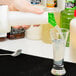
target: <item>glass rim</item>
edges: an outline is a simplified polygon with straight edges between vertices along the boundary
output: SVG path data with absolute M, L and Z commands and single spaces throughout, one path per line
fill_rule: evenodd
M 70 32 L 69 29 L 65 28 L 59 28 L 62 30 L 60 31 L 65 30 L 64 32 Z M 51 30 L 50 28 L 50 32 L 54 30 L 56 28 L 52 28 Z M 57 31 L 57 33 L 58 33 L 58 32 Z

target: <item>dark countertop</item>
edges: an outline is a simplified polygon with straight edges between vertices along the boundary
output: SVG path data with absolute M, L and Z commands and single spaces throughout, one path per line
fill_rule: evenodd
M 1 56 L 0 59 L 0 76 L 54 76 L 50 73 L 51 67 L 52 69 L 53 60 L 45 58 L 38 57 L 34 56 L 26 55 L 27 54 L 22 54 L 16 57 L 8 56 Z M 76 76 L 76 64 L 72 63 L 70 63 L 64 62 L 65 68 L 67 72 L 68 73 L 64 76 Z M 0 54 L 3 53 L 11 53 L 11 52 L 3 50 L 0 49 Z

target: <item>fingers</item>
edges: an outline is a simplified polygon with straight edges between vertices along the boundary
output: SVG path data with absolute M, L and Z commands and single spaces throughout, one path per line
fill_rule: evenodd
M 24 25 L 20 26 L 16 25 L 17 26 L 12 26 L 12 27 L 17 29 L 24 28 L 26 30 L 32 25 Z
M 28 11 L 32 13 L 39 14 L 45 13 L 44 12 L 44 10 L 40 9 L 37 8 L 31 5 L 31 7 L 28 7 Z
M 23 28 L 26 29 L 30 28 L 31 25 L 22 25 Z
M 19 11 L 12 5 L 14 4 L 10 5 L 9 5 L 8 9 L 9 7 L 9 11 Z
M 14 28 L 19 29 L 23 27 L 21 26 L 15 25 L 17 26 L 11 26 Z
M 18 10 L 24 12 L 29 12 L 37 14 L 42 14 L 44 11 L 35 7 L 32 6 L 34 5 L 31 5 L 28 1 L 24 0 L 15 0 L 14 3 L 14 7 Z

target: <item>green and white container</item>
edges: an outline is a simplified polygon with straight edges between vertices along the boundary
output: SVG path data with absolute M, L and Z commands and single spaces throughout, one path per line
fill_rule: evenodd
M 75 4 L 75 0 L 66 0 L 65 5 L 65 11 L 64 9 L 61 13 L 60 22 L 60 26 L 61 28 L 65 28 L 70 29 L 70 22 L 74 17 Z M 67 40 L 67 46 L 66 44 L 67 48 L 69 46 L 70 36 L 70 34 Z

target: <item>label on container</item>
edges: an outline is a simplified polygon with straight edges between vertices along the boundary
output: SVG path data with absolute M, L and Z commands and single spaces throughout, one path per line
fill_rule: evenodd
M 54 13 L 48 13 L 48 23 L 52 25 L 54 27 L 57 25 L 55 19 Z
M 75 4 L 76 6 L 75 1 L 76 0 L 66 0 L 66 6 L 65 4 L 66 9 L 70 9 L 68 8 L 72 9 L 75 9 Z
M 52 8 L 57 7 L 57 0 L 47 0 L 46 5 L 47 7 Z
M 31 0 L 31 4 L 40 4 L 41 2 L 41 0 Z

